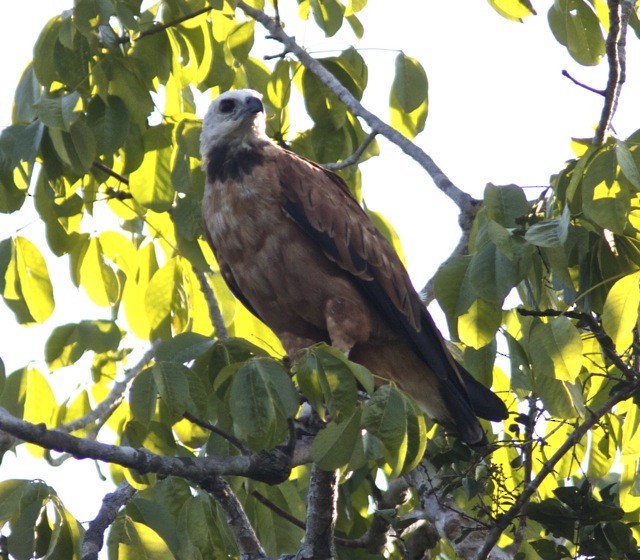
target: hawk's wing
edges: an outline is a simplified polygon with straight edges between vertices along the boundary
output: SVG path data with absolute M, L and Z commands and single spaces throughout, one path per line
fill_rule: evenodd
M 453 360 L 436 326 L 412 285 L 407 272 L 392 246 L 378 230 L 354 198 L 340 177 L 316 164 L 291 152 L 280 150 L 278 165 L 281 186 L 285 197 L 284 210 L 323 250 L 325 255 L 349 273 L 370 302 L 397 333 L 403 335 L 413 349 L 438 378 L 442 389 L 442 396 L 460 428 L 477 426 L 476 413 L 493 420 L 504 419 L 507 410 L 501 400 L 474 379 Z

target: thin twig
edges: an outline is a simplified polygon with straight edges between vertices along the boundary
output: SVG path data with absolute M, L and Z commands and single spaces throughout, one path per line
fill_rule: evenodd
M 598 95 L 605 96 L 605 91 L 600 89 L 594 88 L 583 83 L 572 77 L 568 71 L 563 69 L 561 73 L 565 77 L 572 81 L 572 82 L 580 87 Z
M 193 266 L 193 270 L 200 285 L 200 288 L 206 300 L 209 312 L 209 316 L 214 330 L 215 337 L 219 340 L 223 341 L 229 338 L 228 331 L 223 318 L 220 306 L 213 290 L 208 281 L 205 273 Z
M 97 421 L 96 429 L 103 425 L 113 413 L 119 405 L 123 398 L 124 393 L 129 385 L 154 357 L 157 350 L 162 341 L 159 339 L 153 342 L 151 346 L 136 365 L 125 372 L 124 380 L 115 382 L 110 392 L 104 400 L 88 413 L 82 417 L 69 423 L 59 427 L 58 430 L 68 433 L 85 428 Z
M 239 0 L 237 6 L 249 16 L 257 21 L 266 28 L 272 38 L 284 45 L 285 49 L 295 55 L 304 67 L 317 76 L 338 98 L 350 111 L 353 115 L 361 118 L 366 122 L 373 133 L 381 134 L 396 145 L 417 162 L 425 169 L 439 189 L 463 210 L 470 204 L 473 199 L 469 194 L 458 188 L 427 154 L 413 142 L 364 107 L 341 82 L 319 62 L 315 59 L 296 42 L 294 38 L 288 35 L 278 23 L 264 12 L 249 5 L 244 0 Z
M 594 145 L 603 145 L 617 107 L 622 85 L 626 78 L 626 35 L 629 19 L 635 0 L 608 0 L 610 25 L 606 45 L 606 51 L 609 67 L 607 85 L 605 89 L 605 101 L 594 139 Z
M 323 167 L 332 171 L 336 171 L 357 164 L 361 156 L 376 137 L 377 133 L 370 132 L 360 146 L 348 157 L 339 162 L 331 162 L 322 164 Z
M 207 421 L 199 419 L 188 412 L 184 412 L 184 418 L 197 425 L 218 435 L 230 443 L 240 451 L 243 455 L 248 456 L 252 454 L 243 443 L 232 435 L 218 428 L 218 427 Z
M 113 493 L 109 493 L 103 498 L 101 507 L 97 515 L 89 524 L 82 542 L 82 560 L 97 560 L 100 551 L 104 543 L 104 534 L 108 528 L 112 525 L 120 509 L 132 498 L 136 491 L 128 482 L 123 481 Z
M 562 311 L 550 309 L 541 311 L 530 310 L 519 308 L 518 313 L 523 316 L 544 317 L 550 317 L 565 316 L 582 322 L 586 324 L 599 343 L 603 352 L 628 380 L 633 382 L 638 378 L 634 369 L 627 364 L 616 351 L 614 343 L 592 314 L 573 311 Z
M 165 23 L 159 24 L 156 21 L 154 26 L 138 34 L 133 40 L 138 41 L 146 37 L 148 37 L 164 31 L 169 28 L 174 27 L 189 20 L 197 17 L 214 9 L 212 6 L 206 6 L 191 13 L 187 14 Z M 128 37 L 124 37 L 119 40 L 124 43 L 132 40 Z
M 95 168 L 103 172 L 109 176 L 118 180 L 121 184 L 129 185 L 129 179 L 126 177 L 120 174 L 100 161 L 94 161 L 92 165 Z
M 610 413 L 615 405 L 633 396 L 640 388 L 640 380 L 637 380 L 616 392 L 596 411 L 589 411 L 589 416 L 582 424 L 578 425 L 568 438 L 542 466 L 540 471 L 537 475 L 524 489 L 510 509 L 498 518 L 494 526 L 490 531 L 484 543 L 476 556 L 476 560 L 485 560 L 503 533 L 511 523 L 520 513 L 532 496 L 536 492 L 547 476 L 553 472 L 557 464 L 584 436 L 605 414 Z
M 253 497 L 266 507 L 293 525 L 301 529 L 305 530 L 306 526 L 305 522 L 297 518 L 287 511 L 283 509 L 256 490 L 254 490 L 250 493 Z

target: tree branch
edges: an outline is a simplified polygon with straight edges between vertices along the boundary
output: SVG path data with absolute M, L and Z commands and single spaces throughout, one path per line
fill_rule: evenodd
M 560 311 L 551 309 L 547 310 L 539 311 L 530 310 L 519 308 L 518 313 L 524 316 L 545 317 L 554 317 L 563 315 L 570 318 L 580 321 L 586 324 L 599 343 L 605 356 L 616 366 L 629 381 L 633 382 L 638 378 L 633 368 L 626 364 L 617 352 L 614 343 L 595 318 L 591 314 L 572 311 Z
M 82 560 L 96 560 L 104 542 L 104 534 L 114 521 L 120 509 L 124 505 L 132 498 L 137 491 L 124 480 L 113 493 L 108 494 L 103 498 L 102 505 L 96 517 L 90 522 L 82 542 Z
M 463 210 L 474 200 L 471 196 L 457 187 L 427 154 L 413 142 L 364 107 L 323 65 L 304 50 L 295 40 L 285 32 L 282 26 L 264 12 L 249 5 L 242 0 L 238 0 L 237 6 L 249 16 L 259 22 L 269 33 L 271 37 L 284 45 L 285 50 L 294 54 L 303 65 L 323 82 L 351 112 L 355 116 L 362 118 L 368 125 L 373 133 L 380 134 L 396 145 L 425 169 L 439 189 Z
M 59 427 L 57 430 L 68 433 L 85 428 L 97 421 L 97 425 L 94 430 L 96 434 L 100 427 L 104 424 L 117 408 L 122 400 L 127 387 L 153 358 L 158 348 L 162 341 L 159 339 L 153 342 L 151 346 L 136 365 L 130 369 L 126 371 L 124 379 L 115 383 L 107 397 L 86 415 L 65 425 Z
M 238 545 L 241 559 L 248 560 L 261 559 L 267 557 L 244 510 L 239 500 L 227 482 L 222 478 L 218 476 L 214 476 L 202 482 L 201 487 L 208 492 L 212 494 L 223 510 L 228 524 Z
M 332 171 L 336 171 L 350 166 L 356 164 L 362 155 L 374 139 L 377 133 L 371 132 L 357 149 L 347 158 L 339 162 L 330 162 L 322 164 L 323 167 Z
M 476 560 L 484 560 L 488 558 L 491 551 L 502 534 L 510 524 L 520 513 L 547 476 L 553 472 L 556 466 L 573 447 L 578 444 L 584 435 L 599 422 L 601 418 L 612 410 L 615 405 L 633 396 L 640 388 L 640 379 L 636 379 L 633 383 L 626 385 L 623 389 L 616 392 L 596 411 L 589 411 L 589 417 L 581 424 L 575 430 L 547 461 L 543 464 L 541 470 L 536 476 L 524 489 L 510 509 L 498 518 L 494 526 L 490 531 L 484 543 L 477 553 Z
M 606 51 L 609 67 L 609 71 L 607 85 L 604 91 L 605 101 L 594 139 L 594 145 L 603 145 L 617 107 L 622 85 L 626 79 L 626 35 L 629 18 L 636 0 L 608 0 L 610 25 L 606 45 Z
M 68 453 L 77 459 L 91 459 L 120 465 L 144 473 L 154 473 L 165 476 L 178 476 L 197 484 L 213 476 L 231 475 L 242 476 L 270 484 L 276 484 L 287 480 L 292 467 L 297 465 L 296 460 L 308 458 L 308 453 L 286 453 L 279 447 L 249 456 L 232 456 L 182 457 L 161 456 L 142 448 L 112 445 L 75 437 L 61 430 L 48 430 L 44 424 L 35 424 L 16 418 L 0 406 L 0 429 L 25 441 L 47 449 Z
M 312 468 L 307 499 L 307 514 L 305 538 L 303 543 L 295 557 L 296 560 L 327 560 L 335 558 L 336 554 L 334 540 L 334 530 L 337 513 L 336 509 L 338 489 L 337 471 L 323 471 L 314 463 Z
M 590 92 L 595 93 L 604 97 L 605 95 L 605 91 L 587 85 L 579 81 L 572 76 L 570 74 L 568 71 L 563 69 L 561 73 L 563 76 L 567 78 L 575 84 Z

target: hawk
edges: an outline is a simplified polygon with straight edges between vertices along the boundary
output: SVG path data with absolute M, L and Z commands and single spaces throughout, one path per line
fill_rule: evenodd
M 463 441 L 473 445 L 487 441 L 477 417 L 498 421 L 507 417 L 506 406 L 497 396 L 467 373 L 451 356 L 438 329 L 412 285 L 407 272 L 389 241 L 380 233 L 339 176 L 317 164 L 273 143 L 265 134 L 265 112 L 260 93 L 245 89 L 223 93 L 212 102 L 204 117 L 201 136 L 202 165 L 207 177 L 203 201 L 203 222 L 206 235 L 229 289 L 247 308 L 273 330 L 292 359 L 303 349 L 322 341 L 332 345 L 379 376 L 390 380 L 415 398 L 426 414 L 455 429 Z

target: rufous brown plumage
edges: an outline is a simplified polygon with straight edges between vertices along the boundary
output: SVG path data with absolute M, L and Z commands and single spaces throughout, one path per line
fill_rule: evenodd
M 377 229 L 338 175 L 271 142 L 264 132 L 264 108 L 259 94 L 251 89 L 226 92 L 213 101 L 204 118 L 201 139 L 201 155 L 207 179 L 203 202 L 204 231 L 217 259 L 223 277 L 236 297 L 275 332 L 290 357 L 295 358 L 301 349 L 323 341 L 330 344 L 381 377 L 391 380 L 413 396 L 428 415 L 455 428 L 463 440 L 474 445 L 486 440 L 477 416 L 497 421 L 505 418 L 508 411 L 500 399 L 476 380 L 452 358 L 434 322 L 421 301 L 393 247 Z

